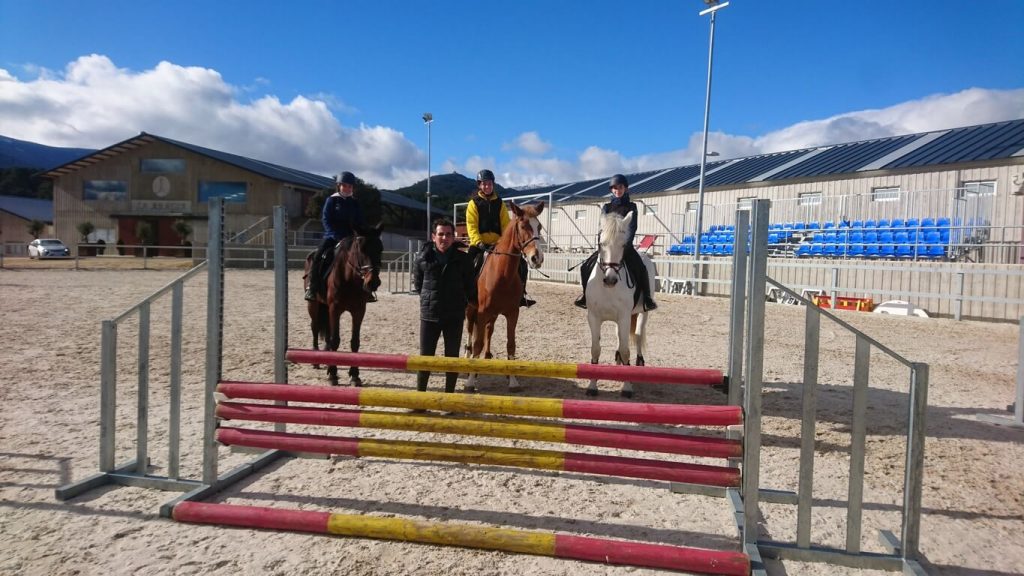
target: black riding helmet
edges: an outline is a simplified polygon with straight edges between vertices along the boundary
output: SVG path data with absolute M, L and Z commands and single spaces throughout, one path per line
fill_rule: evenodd
M 488 169 L 483 169 L 478 172 L 476 180 L 479 182 L 484 181 L 488 181 L 495 182 L 495 177 L 492 171 Z
M 616 174 L 610 178 L 609 188 L 618 185 L 624 185 L 628 190 L 629 184 L 627 179 L 624 175 L 620 174 Z
M 352 172 L 345 171 L 336 176 L 336 184 L 343 184 L 356 185 L 356 178 Z

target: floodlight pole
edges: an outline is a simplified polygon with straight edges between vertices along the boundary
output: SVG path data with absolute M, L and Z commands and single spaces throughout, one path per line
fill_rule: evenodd
M 426 240 L 430 242 L 432 219 L 431 200 L 431 126 L 433 119 L 432 114 L 428 112 L 423 114 L 423 120 L 427 127 L 428 133 L 428 150 L 427 173 L 427 188 L 426 192 L 427 220 L 427 235 Z
M 702 248 L 701 236 L 703 231 L 703 217 L 705 197 L 705 185 L 706 163 L 708 155 L 708 135 L 711 91 L 714 38 L 716 12 L 729 5 L 729 2 L 719 3 L 715 0 L 704 0 L 710 7 L 700 12 L 700 17 L 710 13 L 710 35 L 708 55 L 706 94 L 704 114 L 702 145 L 699 176 L 697 218 L 696 223 L 694 256 L 696 261 L 694 265 L 694 273 L 695 279 L 699 277 Z

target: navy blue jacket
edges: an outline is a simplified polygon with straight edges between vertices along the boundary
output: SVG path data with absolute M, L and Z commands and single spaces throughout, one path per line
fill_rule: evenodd
M 633 215 L 625 246 L 632 247 L 633 245 L 638 223 L 637 205 L 631 201 L 627 192 L 620 198 L 613 197 L 611 201 L 603 205 L 602 210 L 602 215 L 612 213 L 616 213 L 623 217 L 632 212 Z
M 324 203 L 322 215 L 322 222 L 324 230 L 324 238 L 331 238 L 338 241 L 354 235 L 354 228 L 365 226 L 364 218 L 360 207 L 354 196 L 348 197 L 343 197 L 338 194 L 331 194 Z

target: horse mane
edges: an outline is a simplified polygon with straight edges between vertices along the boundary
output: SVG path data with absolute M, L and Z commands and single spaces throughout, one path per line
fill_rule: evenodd
M 613 241 L 611 240 L 624 238 L 625 234 L 628 232 L 624 217 L 616 213 L 612 212 L 602 216 L 602 229 L 601 234 L 602 242 Z

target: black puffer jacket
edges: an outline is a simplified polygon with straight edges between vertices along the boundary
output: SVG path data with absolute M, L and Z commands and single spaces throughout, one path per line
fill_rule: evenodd
M 464 316 L 467 303 L 471 300 L 475 301 L 476 285 L 471 257 L 458 249 L 464 245 L 456 243 L 446 253 L 448 262 L 443 265 L 439 260 L 439 255 L 433 243 L 426 244 L 418 256 L 414 267 L 413 290 L 420 294 L 421 319 L 433 322 L 450 321 Z

